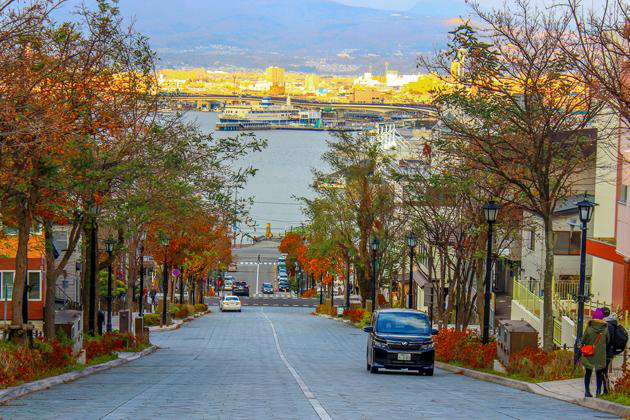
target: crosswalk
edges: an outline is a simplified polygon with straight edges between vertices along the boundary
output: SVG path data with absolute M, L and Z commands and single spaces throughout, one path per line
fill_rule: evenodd
M 265 265 L 272 265 L 274 266 L 278 264 L 275 262 L 266 262 L 248 261 L 240 261 L 239 260 L 238 265 L 258 265 L 256 264 Z
M 279 292 L 281 293 L 267 294 L 257 293 L 250 296 L 252 297 L 264 299 L 281 299 L 294 298 L 298 297 L 295 294 L 287 292 Z

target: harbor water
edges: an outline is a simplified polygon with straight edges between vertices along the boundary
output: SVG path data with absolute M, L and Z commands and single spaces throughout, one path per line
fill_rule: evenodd
M 270 130 L 271 131 L 256 131 L 255 135 L 259 138 L 267 140 L 267 148 L 261 152 L 248 155 L 238 162 L 244 167 L 250 165 L 259 170 L 239 194 L 254 198 L 254 203 L 251 209 L 251 216 L 257 227 L 239 226 L 240 231 L 251 235 L 263 236 L 267 222 L 271 225 L 272 234 L 276 235 L 299 225 L 305 221 L 298 198 L 303 197 L 313 198 L 314 193 L 310 186 L 313 180 L 312 169 L 324 170 L 321 157 L 327 148 L 326 140 L 331 138 L 327 132 Z M 237 136 L 236 132 L 215 131 L 215 125 L 219 117 L 216 113 L 190 111 L 185 115 L 188 120 L 195 121 L 203 131 L 222 138 Z M 248 242 L 246 237 L 243 242 Z M 240 235 L 238 241 L 242 240 Z

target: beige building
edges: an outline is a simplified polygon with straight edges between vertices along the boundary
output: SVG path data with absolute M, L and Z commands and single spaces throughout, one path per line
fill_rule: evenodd
M 284 86 L 285 82 L 285 69 L 278 67 L 272 67 L 267 68 L 265 72 L 265 79 L 273 85 L 278 86 Z

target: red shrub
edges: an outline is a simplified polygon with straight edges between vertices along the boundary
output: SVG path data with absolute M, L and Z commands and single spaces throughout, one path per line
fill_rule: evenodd
M 16 346 L 9 343 L 2 343 L 0 350 L 0 386 L 11 386 L 23 382 L 29 382 L 48 375 L 53 374 L 57 371 L 66 367 L 73 363 L 72 353 L 70 348 L 62 345 L 59 341 L 55 340 L 48 342 L 41 340 L 37 340 L 32 348 L 20 346 Z
M 496 343 L 493 342 L 483 345 L 477 333 L 469 330 L 465 331 L 457 331 L 453 329 L 442 329 L 435 338 L 435 345 L 436 359 L 443 362 L 457 362 L 469 367 L 478 368 L 490 368 L 496 356 Z
M 614 393 L 621 393 L 627 396 L 630 395 L 630 370 L 624 370 L 623 375 L 614 382 Z
M 343 318 L 351 320 L 351 322 L 355 323 L 359 323 L 362 319 L 364 315 L 367 311 L 361 308 L 358 308 L 354 309 L 345 309 L 343 314 Z
M 316 294 L 315 289 L 308 289 L 302 293 L 302 297 L 309 298 L 313 297 Z

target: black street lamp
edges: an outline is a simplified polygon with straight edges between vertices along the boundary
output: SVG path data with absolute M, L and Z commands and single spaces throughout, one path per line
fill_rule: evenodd
M 417 238 L 414 232 L 410 232 L 407 238 L 407 244 L 409 247 L 410 259 L 409 282 L 409 300 L 408 305 L 409 309 L 414 309 L 413 300 L 413 295 L 414 297 L 413 290 L 414 286 L 413 281 L 413 261 L 415 252 L 415 248 L 417 244 Z
M 180 289 L 180 302 L 178 303 L 183 304 L 184 302 L 184 288 L 183 275 L 180 274 L 180 279 L 179 283 Z M 191 280 L 191 276 L 189 276 L 189 281 Z M 189 296 L 189 298 L 191 297 L 193 296 Z
M 99 206 L 93 203 L 90 207 L 91 226 L 90 239 L 90 246 L 89 253 L 90 251 L 89 264 L 89 296 L 88 319 L 89 326 L 88 331 L 90 335 L 95 336 L 96 334 L 96 291 L 97 283 L 96 279 L 97 263 L 97 232 L 98 226 L 96 220 L 97 215 L 99 211 Z
M 591 220 L 595 204 L 586 198 L 576 204 L 579 210 L 579 215 L 581 223 L 581 238 L 580 261 L 579 291 L 577 296 L 578 306 L 576 339 L 574 348 L 575 362 L 579 359 L 581 342 L 583 333 L 584 313 L 584 304 L 587 299 L 585 288 L 586 253 L 586 241 L 587 225 Z
M 324 304 L 323 303 L 323 276 L 320 276 L 320 305 Z
M 350 309 L 350 298 L 351 292 L 350 271 L 350 258 L 349 254 L 346 258 L 346 294 L 345 305 L 346 309 Z
M 331 276 L 331 282 L 330 286 L 331 292 L 331 307 L 334 307 L 334 276 Z
M 113 239 L 109 238 L 105 243 L 108 256 L 108 277 L 107 300 L 107 320 L 106 331 L 111 333 L 112 329 L 112 298 L 113 300 L 112 291 L 112 255 L 113 249 L 115 242 Z
M 145 272 L 144 259 L 144 248 L 147 235 L 146 231 L 143 231 L 140 236 L 141 243 L 140 250 L 140 290 L 139 297 L 140 295 L 139 302 L 139 316 L 142 318 L 144 314 L 144 276 Z
M 484 303 L 484 322 L 482 336 L 483 345 L 489 343 L 490 315 L 491 283 L 492 246 L 493 224 L 497 221 L 497 216 L 500 206 L 492 200 L 482 207 L 483 208 L 485 219 L 488 225 L 487 251 L 486 260 L 485 286 Z
M 377 266 L 377 254 L 379 250 L 380 246 L 380 242 L 378 238 L 374 237 L 371 242 L 372 260 L 372 312 L 376 311 L 377 302 L 377 295 L 376 291 L 377 287 L 377 272 L 376 274 Z
M 168 284 L 168 276 L 167 255 L 167 251 L 170 240 L 169 236 L 162 237 L 161 243 L 164 247 L 163 275 L 163 302 L 162 321 L 162 325 L 166 325 L 167 321 L 167 306 Z

